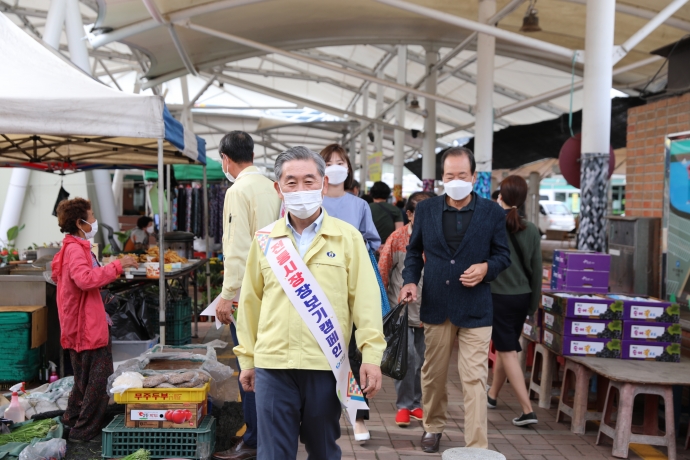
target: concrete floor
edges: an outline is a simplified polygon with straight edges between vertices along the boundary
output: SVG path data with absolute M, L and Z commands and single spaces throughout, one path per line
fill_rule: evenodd
M 507 383 L 498 398 L 499 404 L 497 409 L 488 411 L 488 421 L 490 449 L 503 453 L 507 459 L 519 460 L 606 459 L 611 458 L 611 440 L 606 438 L 599 447 L 595 445 L 597 425 L 589 421 L 586 435 L 575 435 L 569 432 L 569 422 L 555 423 L 557 399 L 553 398 L 551 410 L 539 409 L 535 400 L 534 407 L 540 422 L 531 428 L 521 428 L 513 426 L 511 420 L 520 415 L 521 411 L 511 387 Z M 408 428 L 400 428 L 394 422 L 396 412 L 395 401 L 396 397 L 393 380 L 385 377 L 382 391 L 371 402 L 370 420 L 367 424 L 373 439 L 362 445 L 354 441 L 352 430 L 345 418 L 341 419 L 342 435 L 338 442 L 343 452 L 343 459 L 372 460 L 408 460 L 432 458 L 440 458 L 443 451 L 450 448 L 464 446 L 464 418 L 462 394 L 457 367 L 457 350 L 451 362 L 450 380 L 448 384 L 449 398 L 449 422 L 441 442 L 441 454 L 426 454 L 421 451 L 420 442 L 423 431 L 421 423 L 413 421 Z M 633 445 L 629 454 L 629 459 L 667 459 L 666 449 L 639 445 Z M 199 323 L 199 341 L 203 343 L 217 338 L 231 342 L 228 327 L 216 331 L 212 323 Z M 227 364 L 234 365 L 231 344 L 224 350 L 218 350 L 219 358 Z M 685 450 L 680 440 L 677 447 L 677 460 L 690 460 L 690 451 Z M 298 459 L 306 459 L 308 455 L 301 444 Z

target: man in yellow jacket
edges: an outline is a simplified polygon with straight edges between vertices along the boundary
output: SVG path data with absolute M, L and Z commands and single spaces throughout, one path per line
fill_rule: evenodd
M 242 368 L 240 381 L 246 391 L 256 391 L 258 430 L 258 460 L 276 459 L 287 460 L 296 458 L 299 438 L 304 444 L 311 458 L 334 460 L 342 458 L 336 441 L 340 436 L 341 405 L 336 390 L 335 372 L 312 328 L 284 289 L 285 275 L 281 269 L 276 277 L 269 252 L 265 253 L 261 246 L 279 240 L 287 246 L 313 276 L 313 284 L 318 284 L 327 298 L 340 329 L 340 337 L 350 338 L 353 323 L 357 326 L 356 340 L 363 357 L 361 371 L 362 391 L 371 399 L 381 388 L 381 357 L 386 345 L 382 329 L 380 290 L 361 233 L 349 224 L 329 216 L 320 205 L 328 186 L 324 161 L 320 156 L 304 147 L 293 147 L 277 157 L 274 170 L 277 180 L 276 189 L 285 203 L 286 217 L 275 222 L 271 230 L 263 230 L 269 243 L 256 236 L 249 252 L 238 312 L 238 333 L 240 346 L 233 348 Z M 332 350 L 348 366 L 346 341 L 343 360 L 341 350 Z
M 234 342 L 238 343 L 235 325 L 230 322 L 233 311 L 233 302 L 240 288 L 244 275 L 247 256 L 255 232 L 271 223 L 279 216 L 281 201 L 274 188 L 274 183 L 253 166 L 254 146 L 253 140 L 248 133 L 240 131 L 232 131 L 222 138 L 219 147 L 223 170 L 227 178 L 234 183 L 226 193 L 223 212 L 223 237 L 224 277 L 221 298 L 216 308 L 217 318 L 225 324 L 229 324 Z M 244 392 L 240 385 L 246 429 L 241 439 L 235 439 L 230 450 L 213 454 L 214 460 L 242 460 L 255 458 L 257 445 L 256 414 L 255 396 L 253 392 Z

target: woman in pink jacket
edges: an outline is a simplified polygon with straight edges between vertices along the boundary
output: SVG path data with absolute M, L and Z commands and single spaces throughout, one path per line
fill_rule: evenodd
M 61 251 L 54 257 L 52 264 L 52 278 L 57 285 L 57 302 L 61 333 L 61 344 L 63 349 L 68 350 L 74 372 L 74 384 L 62 422 L 70 429 L 69 440 L 77 442 L 87 442 L 99 435 L 109 398 L 106 390 L 107 379 L 113 372 L 113 365 L 109 329 L 110 319 L 107 315 L 100 293 L 100 288 L 114 281 L 122 273 L 123 268 L 139 266 L 130 255 L 103 267 L 92 252 L 89 240 L 97 233 L 98 225 L 89 201 L 81 198 L 61 201 L 57 211 L 61 233 L 66 233 Z

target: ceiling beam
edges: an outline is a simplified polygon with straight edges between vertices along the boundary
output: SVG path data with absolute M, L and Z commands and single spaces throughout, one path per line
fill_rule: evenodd
M 620 13 L 647 19 L 653 19 L 658 13 L 654 11 L 633 6 L 617 2 L 616 5 L 616 11 Z M 690 33 L 690 22 L 674 17 L 669 17 L 664 22 L 665 25 L 679 29 Z M 587 0 L 560 0 L 567 2 L 585 5 Z
M 282 55 L 290 58 L 333 71 L 402 91 L 408 92 L 421 97 L 429 98 L 438 102 L 467 111 L 470 110 L 470 106 L 461 102 L 457 101 L 441 96 L 431 94 L 421 91 L 393 82 L 382 79 L 356 71 L 326 63 L 322 61 L 308 57 L 292 52 L 244 38 L 212 29 L 192 23 L 189 20 L 180 22 L 180 25 L 199 32 L 263 51 L 267 53 Z
M 262 2 L 267 0 L 221 0 L 223 1 L 211 2 L 196 6 L 179 10 L 165 16 L 169 22 L 173 23 L 195 17 L 201 15 Z M 110 31 L 102 34 L 89 37 L 92 47 L 97 48 L 112 42 L 124 40 L 131 36 L 151 30 L 162 25 L 152 18 L 151 18 Z
M 576 51 L 559 45 L 529 37 L 467 19 L 437 10 L 400 0 L 373 0 L 399 9 L 400 9 L 466 29 L 493 36 L 501 40 L 544 52 L 554 56 L 562 60 L 572 60 L 575 53 L 578 62 L 583 62 L 583 53 L 576 53 Z

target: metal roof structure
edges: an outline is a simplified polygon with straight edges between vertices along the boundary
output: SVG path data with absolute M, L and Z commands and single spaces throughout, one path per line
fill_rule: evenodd
M 542 32 L 520 33 L 524 12 L 531 2 L 523 0 L 497 0 L 497 14 L 486 24 L 477 23 L 478 1 L 425 0 L 115 0 L 81 0 L 81 8 L 95 76 L 108 85 L 127 91 L 151 91 L 164 96 L 173 114 L 192 113 L 196 133 L 205 138 L 211 153 L 224 133 L 234 128 L 250 131 L 267 163 L 288 146 L 302 144 L 318 150 L 327 143 L 347 141 L 354 135 L 360 152 L 360 132 L 370 130 L 373 123 L 383 126 L 385 158 L 393 155 L 393 130 L 405 129 L 406 159 L 415 159 L 420 155 L 424 121 L 424 101 L 427 96 L 437 101 L 437 147 L 460 143 L 473 136 L 476 90 L 476 39 L 478 30 L 497 36 L 495 64 L 494 129 L 541 122 L 581 108 L 582 57 L 586 12 L 585 0 L 540 0 L 537 5 Z M 659 90 L 665 85 L 664 59 L 648 52 L 674 42 L 690 32 L 690 7 L 685 0 L 619 0 L 616 7 L 614 89 L 632 95 Z M 0 10 L 39 39 L 51 4 L 50 0 L 0 0 Z M 424 53 L 431 46 L 439 52 L 437 93 L 429 95 L 423 87 L 428 73 Z M 407 47 L 406 84 L 396 83 L 398 47 Z M 401 97 L 406 97 L 407 107 L 403 126 L 396 121 L 392 107 Z M 385 110 L 376 113 L 377 86 L 384 87 L 382 105 Z

